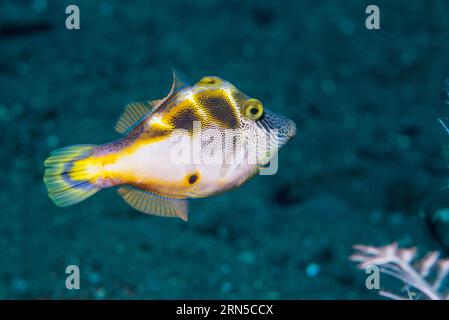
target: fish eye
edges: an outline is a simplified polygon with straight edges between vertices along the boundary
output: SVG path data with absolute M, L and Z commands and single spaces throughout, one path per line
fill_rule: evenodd
M 207 77 L 203 77 L 198 83 L 204 85 L 216 85 L 220 83 L 222 81 L 216 77 L 211 77 L 205 76 Z
M 249 119 L 253 120 L 257 120 L 262 116 L 263 112 L 263 106 L 261 102 L 259 100 L 251 98 L 246 101 L 245 102 L 243 106 L 244 115 Z

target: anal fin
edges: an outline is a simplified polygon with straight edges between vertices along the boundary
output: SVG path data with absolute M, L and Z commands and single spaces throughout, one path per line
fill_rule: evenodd
M 188 221 L 188 204 L 186 199 L 176 199 L 160 196 L 147 191 L 145 191 L 131 187 L 122 187 L 118 189 L 119 195 L 132 207 L 137 210 L 144 213 L 149 214 L 166 217 L 178 217 L 185 221 Z

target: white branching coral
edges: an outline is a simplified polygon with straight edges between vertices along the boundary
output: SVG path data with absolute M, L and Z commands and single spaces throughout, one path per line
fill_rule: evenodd
M 353 247 L 355 251 L 350 257 L 351 261 L 359 262 L 358 268 L 366 270 L 368 266 L 378 266 L 381 273 L 389 275 L 403 282 L 406 296 L 399 295 L 385 290 L 380 290 L 379 294 L 388 298 L 400 300 L 417 298 L 410 292 L 414 288 L 423 294 L 427 299 L 436 300 L 449 300 L 449 295 L 446 291 L 445 287 L 449 272 L 449 259 L 440 259 L 439 252 L 430 252 L 421 259 L 417 259 L 417 251 L 415 247 L 409 248 L 398 248 L 397 242 L 383 247 L 359 245 Z

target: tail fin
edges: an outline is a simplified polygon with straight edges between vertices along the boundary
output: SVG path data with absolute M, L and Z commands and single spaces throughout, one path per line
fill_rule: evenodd
M 54 150 L 44 164 L 46 168 L 43 179 L 48 191 L 48 195 L 55 204 L 62 207 L 69 206 L 78 203 L 91 196 L 101 189 L 101 187 L 96 186 L 93 180 L 97 175 L 89 169 L 89 163 L 88 158 L 92 155 L 95 145 L 74 145 L 59 149 Z

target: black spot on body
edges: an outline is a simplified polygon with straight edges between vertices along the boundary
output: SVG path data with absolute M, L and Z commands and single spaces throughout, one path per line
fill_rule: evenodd
M 238 120 L 233 107 L 229 100 L 225 97 L 217 95 L 213 95 L 211 96 L 201 96 L 197 97 L 202 106 L 210 113 L 212 117 L 222 124 L 228 128 L 234 129 L 238 127 Z
M 191 175 L 188 179 L 189 184 L 193 184 L 197 181 L 198 177 L 196 174 L 192 174 L 194 175 Z
M 193 131 L 193 122 L 196 121 L 200 121 L 193 111 L 189 108 L 180 112 L 180 113 L 173 117 L 171 121 L 175 128 L 177 129 L 181 129 L 188 130 L 191 134 Z

